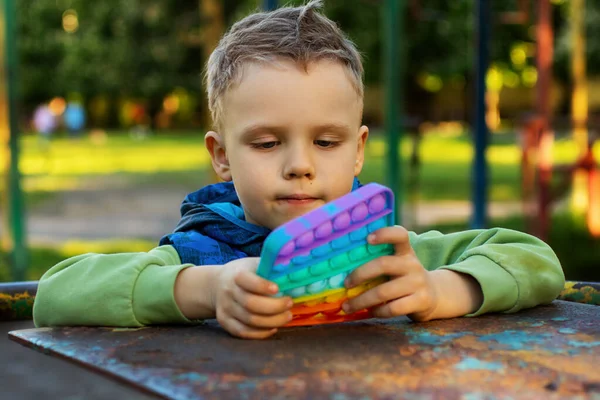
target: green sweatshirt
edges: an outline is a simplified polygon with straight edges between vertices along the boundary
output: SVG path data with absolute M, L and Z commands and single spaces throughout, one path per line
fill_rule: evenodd
M 86 254 L 67 259 L 48 270 L 40 280 L 33 311 L 36 327 L 71 325 L 136 327 L 154 324 L 164 324 L 191 323 L 180 311 L 174 299 L 174 283 L 179 272 L 192 264 L 182 264 L 176 251 L 172 246 L 164 245 L 145 253 L 97 254 Z M 411 245 L 426 270 L 433 270 L 442 268 L 471 275 L 480 283 L 485 300 L 479 310 L 469 316 L 492 312 L 512 312 L 553 301 L 564 286 L 564 275 L 558 259 L 550 247 L 539 239 L 517 231 L 497 228 L 486 230 L 474 230 L 444 235 L 434 230 L 420 235 L 410 232 Z

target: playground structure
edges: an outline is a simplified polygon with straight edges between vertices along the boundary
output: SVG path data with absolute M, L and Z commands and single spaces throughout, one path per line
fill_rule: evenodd
M 11 0 L 4 0 L 0 9 L 0 145 L 0 160 L 5 165 L 0 165 L 4 180 L 3 185 L 5 189 L 2 197 L 3 221 L 3 234 L 1 238 L 2 249 L 10 256 L 13 279 L 18 280 L 24 280 L 27 264 L 27 256 L 25 240 L 25 233 L 24 208 L 19 167 L 19 144 L 16 82 L 17 64 L 15 33 L 15 2 Z
M 574 86 L 572 97 L 572 126 L 573 134 L 579 153 L 576 161 L 568 165 L 554 165 L 552 155 L 554 139 L 549 91 L 551 86 L 553 51 L 553 37 L 550 1 L 537 1 L 537 62 L 538 74 L 536 104 L 536 114 L 524 122 L 519 133 L 522 151 L 521 165 L 523 210 L 527 220 L 528 231 L 545 240 L 549 236 L 552 203 L 556 201 L 559 193 L 563 193 L 572 187 L 572 209 L 575 215 L 585 214 L 586 223 L 590 234 L 600 238 L 600 168 L 594 157 L 593 148 L 596 138 L 588 133 L 588 99 L 586 77 L 585 44 L 584 24 L 585 0 L 571 0 L 570 9 L 571 26 L 573 46 L 572 55 L 572 75 Z M 562 182 L 553 190 L 553 173 Z

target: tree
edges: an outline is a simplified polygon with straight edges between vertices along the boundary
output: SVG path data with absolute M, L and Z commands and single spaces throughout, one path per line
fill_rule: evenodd
M 166 94 L 178 86 L 197 93 L 201 91 L 200 71 L 198 67 L 199 49 L 189 45 L 184 38 L 188 33 L 198 28 L 200 19 L 197 10 L 197 1 L 181 0 L 176 3 L 165 0 L 129 0 L 125 2 L 114 0 L 95 2 L 72 0 L 67 7 L 61 2 L 41 2 L 33 0 L 20 0 L 19 5 L 19 48 L 20 52 L 23 100 L 30 108 L 55 96 L 65 96 L 75 91 L 88 99 L 100 94 L 115 99 L 119 97 L 139 97 L 147 99 L 156 108 Z

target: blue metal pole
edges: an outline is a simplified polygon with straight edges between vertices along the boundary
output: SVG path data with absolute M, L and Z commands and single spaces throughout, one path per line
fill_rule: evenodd
M 277 9 L 278 5 L 278 0 L 263 0 L 263 9 L 267 11 L 271 11 Z
M 485 118 L 486 110 L 485 98 L 486 88 L 486 75 L 488 68 L 489 24 L 489 4 L 488 0 L 477 0 L 476 24 L 477 28 L 476 45 L 476 90 L 475 103 L 474 107 L 475 111 L 474 131 L 473 136 L 475 151 L 472 169 L 472 193 L 473 213 L 471 223 L 471 227 L 475 229 L 485 228 L 487 221 L 487 216 L 488 166 L 486 160 L 486 151 L 489 135 L 488 129 Z

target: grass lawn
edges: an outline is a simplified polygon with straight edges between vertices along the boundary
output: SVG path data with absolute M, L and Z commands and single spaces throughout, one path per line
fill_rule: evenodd
M 129 181 L 132 185 L 148 182 L 168 182 L 197 187 L 200 174 L 210 173 L 210 162 L 201 134 L 162 133 L 144 140 L 135 140 L 123 133 L 112 133 L 102 142 L 96 142 L 85 136 L 77 141 L 64 138 L 54 139 L 49 146 L 44 146 L 31 134 L 22 139 L 21 170 L 24 176 L 23 187 L 27 194 L 28 204 L 33 205 L 55 192 L 76 189 L 86 184 L 89 177 L 115 176 Z M 423 139 L 420 150 L 421 161 L 419 197 L 421 201 L 468 200 L 471 192 L 470 175 L 472 152 L 470 141 L 467 135 L 449 136 L 429 134 Z M 491 201 L 515 201 L 519 199 L 519 165 L 520 153 L 512 134 L 492 135 L 492 142 L 488 150 Z M 360 178 L 364 182 L 376 181 L 386 182 L 385 176 L 387 147 L 383 135 L 374 131 L 367 145 L 365 166 Z M 563 140 L 556 143 L 554 153 L 555 162 L 572 162 L 578 153 L 572 141 Z M 409 159 L 411 143 L 405 139 L 401 146 L 403 160 Z M 406 161 L 401 168 L 405 181 L 408 174 L 408 166 Z M 600 159 L 600 147 L 597 154 Z

